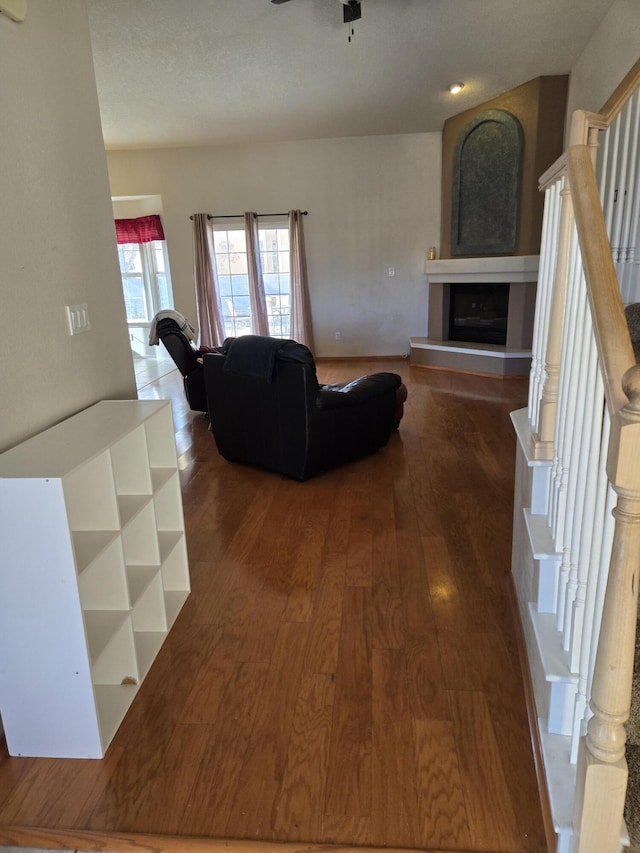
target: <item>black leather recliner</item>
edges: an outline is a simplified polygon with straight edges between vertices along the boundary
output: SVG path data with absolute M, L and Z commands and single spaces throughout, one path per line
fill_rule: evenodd
M 203 412 L 207 412 L 207 405 L 204 381 L 203 364 L 198 360 L 199 354 L 182 330 L 177 322 L 170 318 L 164 318 L 157 321 L 156 329 L 158 337 L 170 355 L 183 377 L 185 394 L 191 410 Z
M 372 453 L 386 444 L 394 424 L 397 390 L 401 384 L 401 377 L 393 373 L 376 373 L 339 385 L 319 385 L 313 357 L 307 347 L 294 341 L 250 335 L 226 340 L 221 353 L 205 354 L 204 359 L 205 384 L 212 431 L 220 454 L 229 461 L 246 463 L 281 473 L 296 480 L 303 481 L 321 472 Z

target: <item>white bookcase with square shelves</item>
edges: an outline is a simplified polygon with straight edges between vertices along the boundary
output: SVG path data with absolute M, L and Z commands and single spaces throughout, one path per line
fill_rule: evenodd
M 189 593 L 190 587 L 182 505 L 170 401 L 103 401 L 0 455 L 0 711 L 11 756 L 102 758 Z

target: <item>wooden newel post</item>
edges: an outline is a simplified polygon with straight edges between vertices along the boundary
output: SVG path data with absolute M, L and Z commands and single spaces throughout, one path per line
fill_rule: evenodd
M 640 365 L 634 365 L 624 375 L 622 384 L 629 403 L 612 418 L 612 431 L 607 468 L 609 478 L 618 498 L 614 511 L 615 527 L 590 704 L 593 715 L 588 724 L 586 736 L 582 738 L 578 759 L 572 850 L 576 853 L 618 853 L 628 773 L 625 757 L 626 735 L 624 725 L 629 716 L 633 672 L 640 565 L 637 558 L 640 553 Z

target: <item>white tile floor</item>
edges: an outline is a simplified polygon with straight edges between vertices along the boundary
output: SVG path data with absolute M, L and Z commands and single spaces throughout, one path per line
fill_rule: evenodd
M 133 359 L 136 378 L 136 383 L 138 391 L 153 381 L 176 369 L 175 364 L 164 348 L 160 344 L 157 348 L 156 357 L 151 357 L 147 358 L 135 355 Z

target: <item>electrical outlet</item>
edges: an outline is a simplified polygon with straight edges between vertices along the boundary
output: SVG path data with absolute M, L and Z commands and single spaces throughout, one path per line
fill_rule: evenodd
M 394 277 L 395 275 L 395 268 L 393 267 L 389 267 L 388 270 L 388 276 L 390 277 Z
M 340 331 L 336 331 L 335 334 L 335 339 L 336 341 L 340 341 L 342 338 L 341 333 Z

